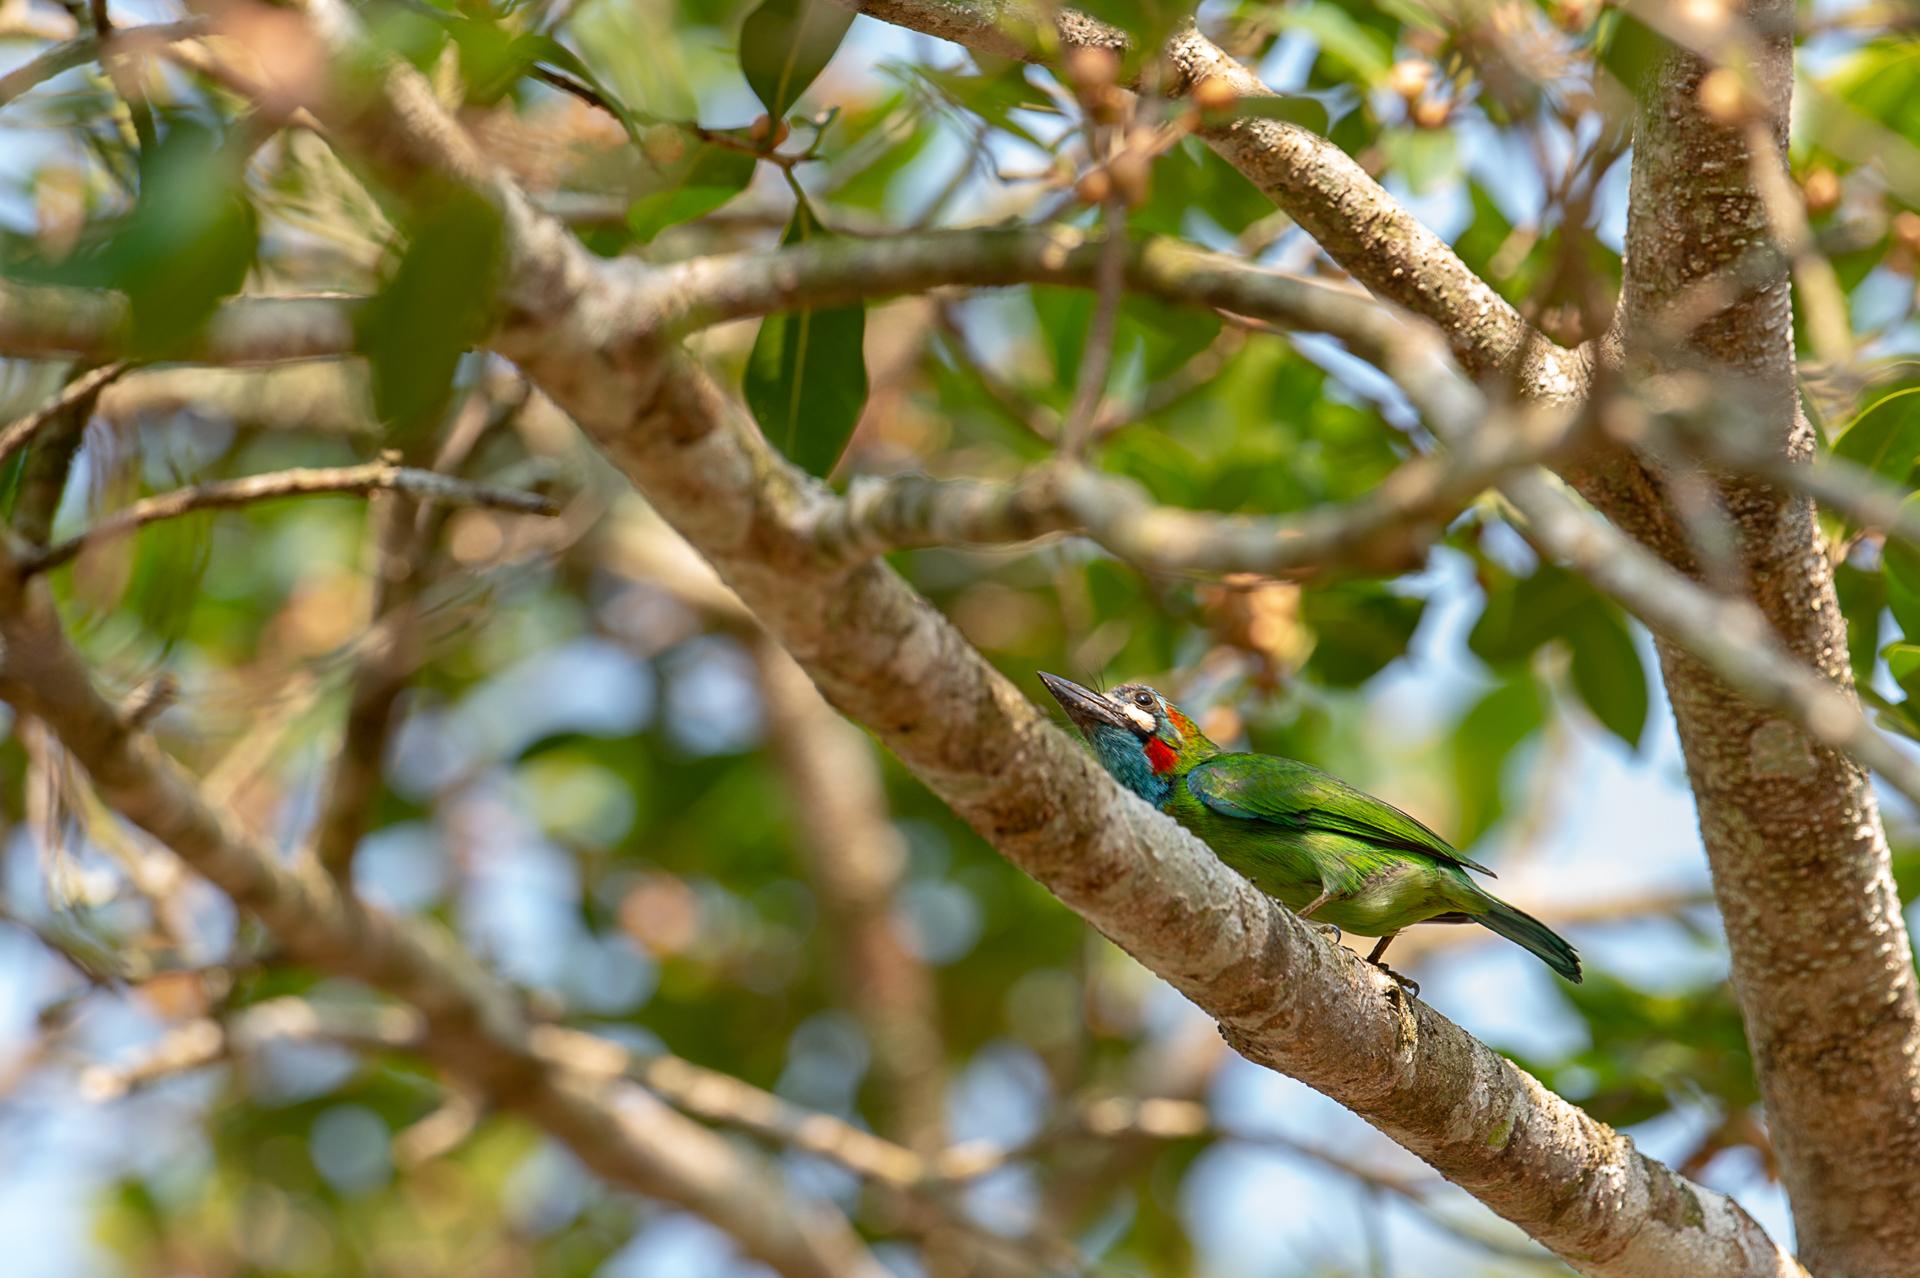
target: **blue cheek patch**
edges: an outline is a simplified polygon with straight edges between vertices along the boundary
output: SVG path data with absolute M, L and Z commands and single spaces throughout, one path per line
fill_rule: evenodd
M 1124 729 L 1100 726 L 1090 730 L 1089 741 L 1102 765 L 1123 785 L 1158 808 L 1172 792 L 1172 783 L 1166 778 L 1155 774 L 1139 739 L 1132 733 Z

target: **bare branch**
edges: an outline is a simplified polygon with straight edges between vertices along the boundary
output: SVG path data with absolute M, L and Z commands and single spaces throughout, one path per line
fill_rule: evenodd
M 0 429 L 0 463 L 4 463 L 29 442 L 44 428 L 64 412 L 97 398 L 101 392 L 133 367 L 129 361 L 116 361 L 86 371 L 70 380 L 53 399 Z
M 829 555 L 845 561 L 910 547 L 1019 542 L 1061 532 L 1082 533 L 1134 565 L 1152 571 L 1300 575 L 1339 569 L 1375 572 L 1400 571 L 1412 566 L 1465 505 L 1504 475 L 1573 447 L 1581 426 L 1576 412 L 1551 409 L 1490 423 L 1445 459 L 1423 458 L 1408 462 L 1362 498 L 1289 517 L 1228 516 L 1158 506 L 1135 482 L 1068 464 L 1047 464 L 1009 485 L 903 476 L 884 480 L 856 480 L 844 502 L 820 511 L 813 526 L 814 541 Z
M 173 357 L 211 364 L 246 365 L 340 356 L 355 351 L 354 314 L 359 300 L 335 296 L 240 297 L 223 303 L 205 329 Z M 124 296 L 66 287 L 0 281 L 0 355 L 12 358 L 78 357 L 98 361 L 120 358 L 126 350 L 130 316 Z
M 395 491 L 426 501 L 549 516 L 558 512 L 553 500 L 537 494 L 461 480 L 426 470 L 376 462 L 347 467 L 296 469 L 188 487 L 147 498 L 108 517 L 71 539 L 21 558 L 19 570 L 29 574 L 43 572 L 69 562 L 87 548 L 129 534 L 149 524 L 203 510 L 226 509 L 287 497 Z
M 0 77 L 0 106 L 54 77 L 93 60 L 111 50 L 121 51 L 140 46 L 151 46 L 193 38 L 207 32 L 210 23 L 204 17 L 193 17 L 177 22 L 159 23 L 116 30 L 100 27 L 53 46 Z

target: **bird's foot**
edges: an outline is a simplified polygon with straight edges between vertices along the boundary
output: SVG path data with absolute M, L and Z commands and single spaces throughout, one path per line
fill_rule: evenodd
M 1412 997 L 1418 997 L 1421 988 L 1419 983 L 1408 977 L 1395 971 L 1382 961 L 1374 960 L 1369 960 L 1376 968 L 1394 981 Z
M 1343 938 L 1343 932 L 1338 926 L 1330 923 L 1316 922 L 1309 920 L 1309 924 L 1335 944 L 1340 943 Z

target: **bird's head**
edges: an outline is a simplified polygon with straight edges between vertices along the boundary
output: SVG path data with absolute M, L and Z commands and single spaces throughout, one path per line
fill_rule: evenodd
M 1169 774 L 1183 771 L 1219 751 L 1194 722 L 1155 689 L 1143 683 L 1121 684 L 1103 694 L 1056 675 L 1043 672 L 1038 676 L 1094 750 L 1102 765 L 1125 785 L 1157 805 L 1170 791 Z

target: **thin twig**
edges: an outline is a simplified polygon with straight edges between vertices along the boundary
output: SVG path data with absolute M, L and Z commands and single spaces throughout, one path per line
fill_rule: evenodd
M 0 106 L 54 77 L 94 59 L 108 42 L 97 32 L 85 32 L 50 48 L 0 77 Z M 112 33 L 112 42 L 122 48 L 134 43 L 168 43 L 205 34 L 209 27 L 208 19 L 193 17 L 179 21 L 118 29 Z
M 423 501 L 465 505 L 547 516 L 557 514 L 558 506 L 543 495 L 455 479 L 430 471 L 377 462 L 350 467 L 297 469 L 189 487 L 147 498 L 110 516 L 76 537 L 20 558 L 20 570 L 26 574 L 40 573 L 68 562 L 91 545 L 128 534 L 148 524 L 202 510 L 232 508 L 283 497 L 397 491 Z
M 0 429 L 0 465 L 4 463 L 30 442 L 37 433 L 64 411 L 86 401 L 134 367 L 131 361 L 122 360 L 102 365 L 83 373 L 67 383 L 55 398 Z

